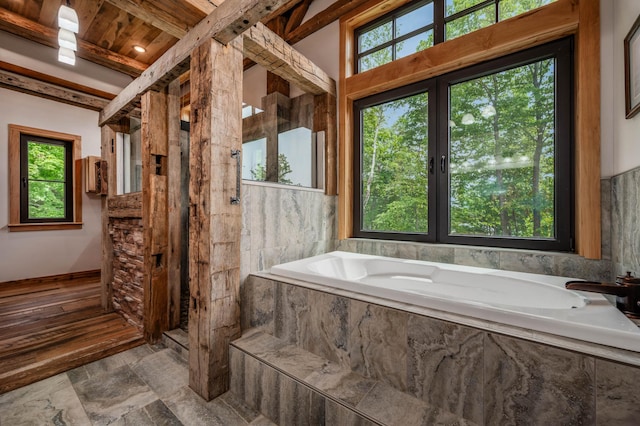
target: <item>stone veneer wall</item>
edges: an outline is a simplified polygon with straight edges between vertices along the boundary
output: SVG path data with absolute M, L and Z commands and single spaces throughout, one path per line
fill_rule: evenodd
M 613 275 L 623 275 L 630 270 L 635 276 L 640 276 L 640 167 L 611 178 L 611 231 L 612 269 Z
M 143 290 L 142 286 L 143 278 L 143 235 L 142 220 L 138 218 L 111 218 L 109 225 L 110 233 L 112 237 L 114 254 L 113 263 L 114 272 L 113 285 L 113 304 L 115 311 L 119 313 L 130 323 L 142 330 L 143 326 Z
M 385 419 L 383 408 L 391 387 L 406 396 L 394 400 L 394 411 L 399 417 L 381 422 L 387 424 L 429 424 L 425 419 L 437 412 L 441 416 L 450 414 L 477 425 L 520 424 L 575 424 L 585 425 L 636 424 L 640 411 L 640 398 L 635 390 L 640 377 L 640 368 L 564 349 L 396 309 L 253 275 L 246 283 L 251 297 L 247 302 L 253 314 L 246 324 L 326 360 L 323 366 L 301 382 L 326 391 L 345 407 L 373 419 Z M 238 368 L 232 374 L 244 375 L 248 385 L 264 382 L 273 375 L 264 367 L 248 369 L 243 372 Z M 276 389 L 262 392 L 261 408 L 273 405 L 267 400 L 279 397 Z M 260 360 L 262 355 L 273 356 L 262 348 L 246 345 L 247 353 Z M 334 374 L 341 367 L 356 374 Z M 286 405 L 294 405 L 298 402 L 293 398 Z

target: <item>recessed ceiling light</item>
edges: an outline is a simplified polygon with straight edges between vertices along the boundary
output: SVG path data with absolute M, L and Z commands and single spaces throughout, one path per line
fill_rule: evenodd
M 134 45 L 133 47 L 136 52 L 142 53 L 146 52 L 146 49 L 143 47 L 138 45 Z

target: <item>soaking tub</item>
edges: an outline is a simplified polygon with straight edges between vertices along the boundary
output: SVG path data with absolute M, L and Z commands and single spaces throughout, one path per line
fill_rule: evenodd
M 337 251 L 271 267 L 272 274 L 422 307 L 574 339 L 640 352 L 640 329 L 600 294 L 566 290 L 563 285 L 572 278 L 523 273 L 415 260 L 408 260 Z

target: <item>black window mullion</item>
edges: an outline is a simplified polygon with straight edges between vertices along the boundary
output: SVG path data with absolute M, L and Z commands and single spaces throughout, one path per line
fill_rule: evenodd
M 438 135 L 435 162 L 437 181 L 436 191 L 435 212 L 435 221 L 437 225 L 436 229 L 437 235 L 437 241 L 444 241 L 449 231 L 448 227 L 449 219 L 449 184 L 448 171 L 449 149 L 449 86 L 446 80 L 439 78 L 437 86 L 437 129 Z
M 495 4 L 495 0 L 487 0 L 449 16 L 444 18 L 445 23 L 447 23 L 458 19 L 477 11 L 482 9 L 492 4 Z M 443 15 L 444 17 L 444 12 Z
M 434 0 L 434 45 L 444 42 L 445 30 L 445 23 L 444 19 L 445 9 L 445 0 Z

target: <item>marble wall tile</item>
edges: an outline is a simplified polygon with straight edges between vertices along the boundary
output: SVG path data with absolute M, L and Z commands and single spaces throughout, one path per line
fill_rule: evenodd
M 408 342 L 407 365 L 408 389 L 410 393 L 426 402 L 431 406 L 450 412 L 479 424 L 483 423 L 483 350 L 484 332 L 456 324 L 411 314 L 408 321 Z
M 288 342 L 293 343 L 310 352 L 331 361 L 344 365 L 348 365 L 349 299 L 292 285 L 280 284 L 277 291 L 275 323 L 275 336 Z
M 611 260 L 611 233 L 612 229 L 611 225 L 612 211 L 612 191 L 611 178 L 603 178 L 601 181 L 601 234 L 602 254 L 602 258 L 606 260 Z
M 423 245 L 418 246 L 417 251 L 417 259 L 422 260 L 434 262 L 450 263 L 454 263 L 455 257 L 455 251 L 453 247 L 448 247 L 441 245 Z
M 542 253 L 538 253 L 511 251 L 501 251 L 499 254 L 500 263 L 499 268 L 503 270 L 507 270 L 519 272 L 524 272 L 549 275 L 553 275 L 555 271 L 555 256 Z
M 622 269 L 631 271 L 636 275 L 640 275 L 640 224 L 637 219 L 640 208 L 640 169 L 635 169 L 611 178 L 612 205 L 611 214 L 611 243 L 612 261 L 616 264 L 622 265 Z
M 254 276 L 249 276 L 240 287 L 241 315 L 241 326 L 243 330 L 256 327 L 263 329 L 270 334 L 274 334 L 274 299 L 277 283 L 273 281 L 260 277 Z
M 321 425 L 325 424 L 325 399 L 321 396 L 307 387 L 283 374 L 280 374 L 279 399 L 279 413 L 277 423 L 283 425 Z
M 377 424 L 351 410 L 348 409 L 339 404 L 327 399 L 325 402 L 325 425 L 332 425 L 367 426 L 373 426 Z
M 470 248 L 462 247 L 454 247 L 454 264 L 491 268 L 500 268 L 500 252 L 495 250 L 487 249 Z
M 230 386 L 229 390 L 237 397 L 242 400 L 245 400 L 245 372 L 244 368 L 245 364 L 245 353 L 231 345 L 229 351 L 229 362 Z M 253 405 L 250 407 L 255 410 L 257 408 Z
M 276 370 L 265 365 L 251 356 L 244 355 L 244 402 L 251 408 L 261 413 L 277 424 L 280 424 L 279 418 L 280 396 L 280 375 Z
M 14 390 L 0 395 L 0 425 L 43 425 L 47 424 L 60 425 L 81 425 L 90 424 L 90 421 L 66 374 L 62 373 L 44 380 Z
M 354 373 L 348 369 L 336 364 L 327 364 L 322 367 L 317 369 L 303 379 L 304 381 L 315 388 L 340 401 L 344 404 L 350 407 L 355 407 L 373 387 L 376 381 L 362 377 L 361 375 Z
M 560 276 L 585 279 L 589 280 L 606 282 L 611 280 L 611 263 L 607 260 L 594 260 L 586 259 L 576 255 L 569 255 L 565 256 L 556 256 L 555 275 Z
M 349 348 L 350 367 L 355 372 L 359 373 L 368 378 L 379 380 L 392 386 L 401 391 L 405 391 L 407 387 L 407 327 L 408 313 L 362 302 L 351 300 L 349 318 L 349 327 L 350 331 Z
M 494 334 L 487 334 L 485 341 L 484 392 L 484 422 L 491 425 L 536 424 L 540 425 L 559 424 L 591 425 L 595 423 L 595 403 L 594 399 L 595 365 L 594 359 L 583 355 L 527 341 Z
M 596 359 L 596 424 L 604 426 L 611 425 L 632 425 L 637 424 L 640 417 L 640 394 L 637 389 L 640 382 L 640 369 L 625 365 L 604 360 Z

